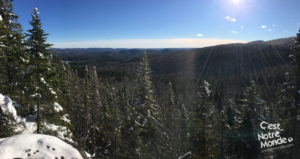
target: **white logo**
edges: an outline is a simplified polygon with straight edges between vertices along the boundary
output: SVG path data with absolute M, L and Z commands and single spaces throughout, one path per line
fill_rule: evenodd
M 278 123 L 269 123 L 265 121 L 262 121 L 260 124 L 260 128 L 265 131 L 267 130 L 270 132 L 264 133 L 263 132 L 256 135 L 258 135 L 258 140 L 260 141 L 260 145 L 261 149 L 267 148 L 271 148 L 272 147 L 281 145 L 291 143 L 293 142 L 293 138 L 291 137 L 287 138 L 285 137 L 281 137 L 280 132 L 281 131 L 283 131 L 284 130 L 280 128 L 280 124 Z

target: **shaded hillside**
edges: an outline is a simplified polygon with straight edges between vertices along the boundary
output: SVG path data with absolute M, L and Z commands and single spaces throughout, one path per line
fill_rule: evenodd
M 146 50 L 149 54 L 152 69 L 155 76 L 166 77 L 175 77 L 192 78 L 199 77 L 216 79 L 251 78 L 258 78 L 259 75 L 274 75 L 281 73 L 287 69 L 286 65 L 287 63 L 291 45 L 293 42 L 293 38 L 284 38 L 265 42 L 261 41 L 257 41 L 244 44 L 233 44 L 216 46 L 197 49 L 156 49 Z M 115 76 L 126 75 L 130 76 L 135 74 L 137 65 L 140 60 L 144 50 L 140 49 L 55 49 L 54 51 L 64 60 L 69 62 L 73 67 L 82 67 L 86 65 L 96 65 L 100 73 L 105 76 Z

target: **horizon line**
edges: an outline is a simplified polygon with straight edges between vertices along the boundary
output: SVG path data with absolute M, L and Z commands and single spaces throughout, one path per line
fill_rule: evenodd
M 187 48 L 185 49 L 194 48 L 200 48 L 219 45 L 230 44 L 235 44 L 239 43 L 241 44 L 246 43 L 249 41 L 239 40 L 229 39 L 207 38 L 171 38 L 169 39 L 125 39 L 103 40 L 86 41 L 72 42 L 53 42 L 54 44 L 51 48 L 61 49 L 74 48 L 101 48 L 122 49 L 120 48 L 127 49 L 172 49 Z

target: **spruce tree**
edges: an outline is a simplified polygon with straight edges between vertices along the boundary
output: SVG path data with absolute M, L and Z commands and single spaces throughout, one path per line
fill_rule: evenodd
M 0 0 L 0 65 L 0 91 L 4 94 L 8 95 L 16 100 L 21 103 L 21 100 L 24 94 L 23 95 L 24 82 L 23 84 L 22 74 L 28 62 L 28 55 L 26 51 L 26 48 L 24 44 L 24 37 L 21 26 L 17 21 L 18 17 L 13 11 L 13 6 L 12 4 L 13 0 Z
M 13 128 L 12 117 L 8 115 L 3 113 L 1 106 L 0 109 L 0 138 L 8 137 L 14 134 Z
M 237 122 L 238 124 L 236 117 L 238 113 L 237 105 L 235 103 L 233 99 L 229 99 L 226 104 L 226 106 L 224 109 L 224 141 L 225 143 L 223 149 L 224 147 L 224 156 L 228 156 L 231 158 L 237 158 L 237 153 L 235 153 L 236 147 L 239 139 L 235 127 L 236 129 Z
M 135 89 L 135 100 L 134 107 L 135 111 L 134 115 L 138 133 L 137 139 L 138 145 L 137 152 L 140 158 L 158 158 L 163 152 L 164 143 L 166 138 L 166 134 L 164 130 L 162 130 L 161 118 L 161 114 L 160 109 L 155 99 L 153 85 L 151 79 L 151 71 L 149 63 L 147 54 L 145 52 L 141 62 L 138 69 L 137 80 L 137 85 Z
M 86 124 L 87 124 L 86 120 L 87 118 L 84 105 L 84 95 L 84 90 L 85 90 L 83 82 L 78 76 L 76 71 L 72 70 L 68 65 L 67 69 L 68 71 L 67 81 L 68 79 L 67 92 L 66 97 L 68 114 L 70 115 L 70 120 L 74 127 L 74 135 L 80 147 L 86 149 L 86 139 L 87 133 Z
M 132 158 L 138 158 L 138 154 L 136 151 L 137 147 L 138 149 L 137 137 L 138 133 L 138 129 L 135 124 L 135 120 L 134 116 L 135 110 L 133 106 L 133 99 L 131 95 L 130 97 L 130 93 L 129 91 L 126 87 L 121 89 L 120 93 L 120 97 L 119 104 L 121 112 L 121 120 L 122 122 L 120 123 L 121 129 L 121 139 L 120 143 L 121 147 L 120 154 L 123 158 L 131 159 Z
M 28 30 L 27 39 L 28 50 L 30 55 L 30 61 L 25 76 L 27 82 L 27 93 L 35 109 L 36 107 L 37 121 L 36 119 L 37 125 L 37 133 L 41 133 L 41 106 L 42 104 L 46 106 L 45 108 L 49 107 L 54 101 L 57 96 L 55 85 L 53 84 L 57 80 L 55 70 L 51 62 L 53 57 L 49 49 L 51 45 L 46 43 L 47 35 L 42 28 L 42 24 L 39 15 L 38 9 L 34 8 L 31 21 L 32 29 Z
M 262 99 L 260 90 L 257 87 L 254 81 L 250 81 L 250 86 L 246 87 L 242 95 L 243 98 L 240 99 L 240 103 L 239 107 L 242 107 L 242 111 L 241 116 L 242 114 L 242 120 L 240 124 L 238 126 L 238 130 L 240 134 L 240 140 L 242 141 L 241 146 L 242 150 L 241 150 L 243 158 L 256 158 L 258 157 L 260 148 L 258 139 L 257 138 L 257 134 L 261 132 L 259 126 L 262 121 L 267 121 L 270 119 L 266 116 L 264 116 L 264 112 L 266 107 L 266 102 Z
M 181 116 L 181 108 L 179 103 L 175 95 L 173 85 L 170 81 L 168 84 L 168 89 L 169 93 L 168 102 L 166 106 L 165 105 L 164 115 L 165 113 L 164 123 L 165 127 L 169 130 L 169 141 L 170 145 L 169 150 L 170 155 L 168 155 L 172 158 L 175 158 L 182 154 L 181 150 L 182 142 L 181 133 L 182 129 L 180 123 L 182 119 Z
M 98 152 L 100 148 L 97 141 L 99 138 L 99 130 L 100 120 L 101 120 L 100 116 L 102 105 L 101 101 L 99 88 L 100 86 L 96 68 L 94 65 L 90 73 L 92 77 L 92 100 L 93 98 L 91 105 L 91 116 L 92 126 L 91 130 L 92 134 L 91 136 L 92 142 L 94 146 L 94 154 L 97 154 L 97 150 Z M 97 155 L 96 156 L 97 158 Z
M 216 125 L 214 120 L 218 118 L 217 110 L 216 109 L 211 100 L 211 95 L 210 84 L 206 81 L 204 80 L 199 87 L 194 104 L 194 108 L 193 106 L 194 111 L 193 120 L 192 132 L 193 146 L 193 157 L 198 158 L 216 158 L 219 154 L 218 155 L 217 144 L 217 125 Z
M 81 119 L 82 120 L 81 125 L 83 129 L 82 130 L 81 136 L 84 147 L 88 152 L 93 153 L 93 146 L 89 137 L 90 135 L 90 130 L 89 132 L 92 123 L 91 120 L 91 114 L 90 116 L 91 108 L 91 85 L 91 76 L 90 71 L 88 66 L 85 66 L 85 71 L 84 78 L 82 81 L 82 88 L 81 93 L 82 99 L 82 103 L 80 111 L 82 112 L 83 116 Z
M 190 136 L 191 136 L 191 125 L 192 121 L 191 112 L 186 108 L 185 104 L 181 104 L 180 107 L 180 117 L 179 124 L 180 130 L 179 135 L 178 133 L 180 143 L 179 152 L 181 155 L 191 151 L 191 148 L 190 150 L 192 143 L 191 139 L 192 140 Z
M 294 131 L 294 138 L 295 142 L 294 151 L 294 158 L 299 157 L 300 153 L 299 151 L 300 145 L 300 121 L 300 29 L 299 32 L 297 34 L 293 48 L 293 54 L 291 55 L 293 60 L 292 63 L 291 67 L 291 71 L 290 71 L 294 76 L 295 83 L 294 88 L 295 91 L 293 92 L 294 102 L 294 106 L 296 107 L 295 116 L 293 119 Z
M 65 102 L 66 97 L 65 97 L 67 89 L 67 85 L 69 81 L 67 79 L 68 72 L 70 68 L 66 65 L 56 53 L 52 53 L 51 63 L 53 71 L 54 72 L 56 73 L 55 78 L 56 79 L 52 81 L 52 85 L 54 88 L 58 88 L 56 89 L 57 97 L 57 102 L 64 106 L 68 105 Z

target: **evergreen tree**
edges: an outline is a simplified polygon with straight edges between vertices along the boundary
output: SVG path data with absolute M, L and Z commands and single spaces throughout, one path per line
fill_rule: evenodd
M 116 124 L 119 121 L 115 121 L 113 120 L 117 120 L 114 115 L 116 114 L 113 114 L 118 112 L 113 112 L 114 109 L 117 105 L 117 101 L 115 91 L 113 87 L 108 83 L 106 82 L 105 81 L 100 90 L 100 93 L 102 106 L 100 109 L 100 113 L 101 111 L 99 122 L 100 120 L 99 127 L 99 139 L 98 139 L 100 148 L 98 151 L 99 155 L 103 157 L 110 157 L 114 155 L 115 153 L 116 143 L 115 139 L 116 135 L 115 132 L 116 132 L 115 128 Z
M 236 128 L 237 123 L 236 116 L 237 115 L 239 110 L 238 110 L 236 105 L 233 99 L 229 99 L 226 104 L 226 106 L 224 109 L 224 143 L 223 147 L 224 151 L 224 156 L 228 156 L 230 158 L 238 158 L 237 155 L 237 153 L 235 153 L 236 147 L 238 143 L 238 136 L 235 128 Z
M 180 130 L 179 135 L 178 133 L 179 138 L 178 140 L 180 141 L 179 148 L 179 153 L 182 154 L 186 153 L 191 151 L 191 143 L 192 141 L 190 135 L 191 137 L 191 118 L 191 114 L 187 108 L 186 108 L 185 104 L 181 104 L 180 109 L 180 117 L 179 124 Z
M 294 158 L 297 158 L 300 154 L 299 150 L 300 146 L 300 134 L 299 136 L 300 130 L 300 87 L 300 29 L 296 37 L 294 46 L 293 47 L 293 54 L 291 55 L 293 60 L 291 66 L 291 73 L 294 77 L 291 82 L 294 80 L 294 91 L 292 96 L 294 97 L 294 106 L 296 107 L 295 116 L 293 119 L 294 131 L 294 138 L 295 142 L 294 151 Z
M 88 73 L 90 78 L 90 89 L 89 87 L 90 93 L 90 101 L 88 105 L 89 108 L 87 109 L 88 113 L 86 114 L 90 116 L 89 123 L 89 127 L 87 127 L 89 133 L 87 141 L 88 141 L 87 144 L 90 145 L 90 152 L 93 154 L 95 154 L 95 157 L 99 157 L 99 153 L 97 153 L 101 148 L 98 143 L 97 141 L 99 137 L 99 130 L 98 128 L 100 124 L 100 110 L 102 106 L 100 99 L 99 83 L 96 67 L 94 66 L 87 72 L 85 73 Z
M 138 129 L 138 134 L 137 139 L 138 145 L 137 152 L 140 158 L 159 158 L 164 152 L 163 148 L 165 144 L 166 139 L 166 135 L 165 130 L 162 130 L 163 127 L 161 123 L 161 116 L 160 109 L 156 101 L 154 96 L 154 92 L 151 79 L 151 70 L 149 64 L 148 58 L 146 52 L 145 52 L 142 60 L 138 69 L 137 80 L 137 85 L 135 89 L 135 101 L 134 105 L 135 113 L 134 111 L 135 122 Z
M 12 4 L 13 0 L 0 0 L 0 65 L 0 91 L 4 94 L 8 95 L 16 100 L 20 102 L 23 96 L 23 91 L 24 85 L 22 77 L 22 74 L 28 62 L 28 55 L 26 52 L 26 48 L 24 44 L 24 37 L 21 26 L 17 21 L 19 17 L 13 12 L 13 8 Z
M 82 81 L 82 91 L 81 89 L 82 102 L 81 111 L 84 116 L 82 118 L 81 116 L 83 131 L 81 134 L 82 140 L 84 147 L 88 152 L 93 153 L 93 146 L 90 139 L 89 141 L 89 137 L 90 133 L 89 131 L 92 123 L 91 122 L 91 114 L 90 116 L 91 108 L 91 74 L 89 73 L 90 71 L 88 66 L 85 66 L 85 75 L 83 80 Z
M 73 71 L 68 65 L 67 78 L 67 82 L 68 80 L 66 99 L 68 113 L 70 117 L 71 122 L 74 127 L 74 135 L 77 142 L 79 146 L 83 148 L 87 151 L 86 143 L 87 137 L 87 118 L 84 105 L 84 95 L 86 95 L 84 90 L 85 90 L 83 82 L 78 76 L 76 71 Z
M 12 121 L 12 117 L 3 113 L 1 106 L 0 108 L 0 138 L 3 138 L 8 137 L 12 135 L 13 135 L 14 131 L 13 130 L 13 123 L 10 121 Z
M 119 104 L 121 112 L 121 121 L 120 125 L 121 129 L 121 139 L 120 144 L 121 148 L 120 157 L 128 159 L 131 159 L 138 158 L 138 153 L 135 151 L 138 147 L 137 138 L 136 138 L 138 134 L 137 128 L 135 125 L 135 119 L 133 115 L 135 110 L 133 106 L 133 100 L 127 88 L 123 88 L 120 92 L 120 97 Z
M 52 81 L 52 84 L 55 89 L 56 87 L 57 99 L 58 103 L 65 106 L 67 105 L 65 100 L 66 98 L 66 96 L 67 86 L 69 82 L 67 79 L 69 69 L 72 69 L 64 63 L 60 58 L 59 56 L 54 53 L 50 55 L 52 55 L 51 61 L 53 72 L 57 73 L 56 74 L 55 76 L 56 79 Z
M 168 84 L 168 103 L 164 105 L 162 112 L 163 118 L 162 116 L 162 120 L 166 129 L 167 131 L 168 129 L 168 140 L 169 138 L 168 144 L 170 144 L 170 146 L 166 152 L 167 155 L 172 158 L 176 158 L 177 156 L 181 155 L 180 149 L 182 145 L 181 144 L 181 138 L 180 133 L 181 129 L 180 125 L 181 115 L 181 110 L 180 105 L 176 98 L 174 90 L 173 85 L 170 81 Z
M 260 122 L 264 121 L 268 119 L 268 117 L 264 116 L 265 102 L 261 97 L 261 94 L 256 85 L 254 81 L 250 81 L 250 86 L 247 87 L 243 93 L 243 98 L 240 99 L 240 107 L 242 107 L 242 121 L 240 125 L 239 126 L 238 130 L 240 134 L 240 140 L 242 141 L 241 146 L 242 150 L 241 150 L 243 158 L 249 159 L 256 158 L 258 157 L 259 149 L 260 149 L 259 142 L 257 138 L 257 135 L 260 131 L 260 127 L 259 129 Z
M 37 111 L 37 121 L 36 119 L 37 125 L 37 133 L 40 133 L 41 125 L 41 109 L 42 103 L 45 109 L 50 104 L 52 104 L 57 96 L 56 89 L 54 84 L 56 80 L 56 75 L 55 70 L 51 62 L 53 57 L 48 48 L 52 45 L 46 43 L 47 34 L 44 33 L 39 15 L 38 9 L 34 8 L 32 16 L 31 24 L 33 28 L 29 30 L 27 35 L 28 39 L 27 40 L 27 44 L 29 48 L 28 50 L 30 54 L 30 60 L 25 77 L 27 82 L 27 94 L 28 94 L 32 104 L 36 107 Z
M 120 92 L 116 93 L 114 93 L 113 100 L 113 135 L 114 135 L 113 138 L 114 142 L 113 147 L 114 153 L 113 151 L 113 156 L 117 157 L 118 159 L 121 154 L 121 136 L 122 136 L 121 132 L 123 124 L 122 115 L 122 108 L 123 108 L 121 104 L 120 104 L 121 99 Z M 115 91 L 115 89 L 113 86 L 113 91 Z
M 216 158 L 220 155 L 217 149 L 217 125 L 216 125 L 214 120 L 219 117 L 218 116 L 217 111 L 211 100 L 211 95 L 210 84 L 206 81 L 204 80 L 201 84 L 197 93 L 196 98 L 194 104 L 194 116 L 192 129 L 193 147 L 193 157 L 198 158 Z
M 295 114 L 294 114 L 296 110 L 295 103 L 293 95 L 296 90 L 295 91 L 293 76 L 288 72 L 286 72 L 285 75 L 285 79 L 283 83 L 282 85 L 281 83 L 279 97 L 277 105 L 276 117 L 277 121 L 281 124 L 282 129 L 284 129 L 284 135 L 288 135 L 291 136 L 292 134 L 293 127 L 292 123 L 293 119 L 295 116 Z

